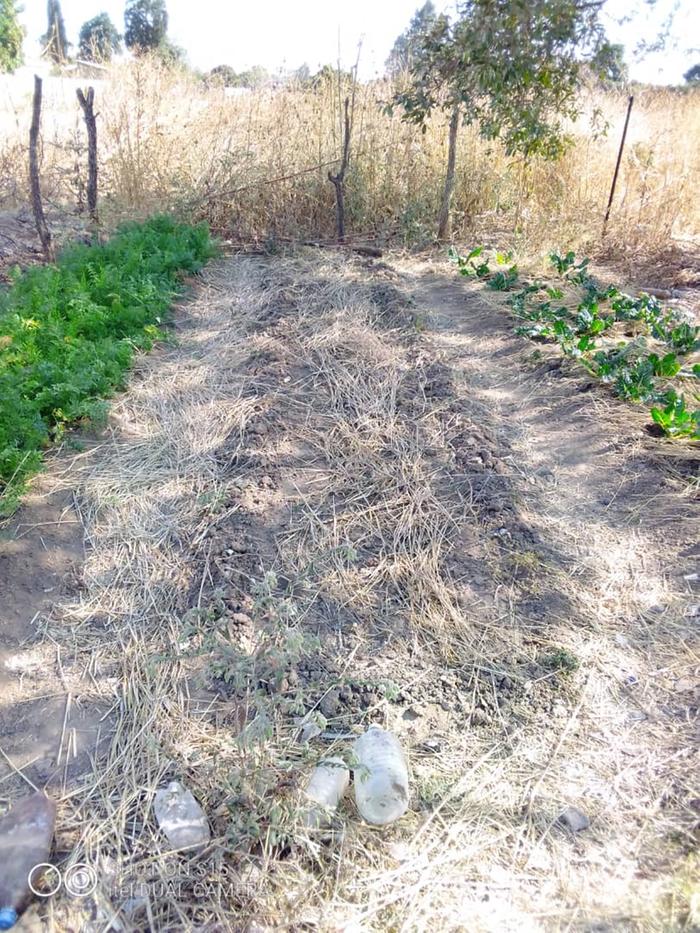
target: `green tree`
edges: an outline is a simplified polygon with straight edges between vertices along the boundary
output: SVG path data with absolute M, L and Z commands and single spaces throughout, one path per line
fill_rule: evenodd
M 214 67 L 209 73 L 209 79 L 212 83 L 222 85 L 226 87 L 236 87 L 238 82 L 238 77 L 232 66 L 224 64 Z
M 155 50 L 165 42 L 167 36 L 168 16 L 164 0 L 127 0 L 127 5 L 125 11 L 125 29 L 124 38 L 127 48 L 137 53 Z
M 187 55 L 185 49 L 177 45 L 166 35 L 153 51 L 164 65 L 171 67 L 179 66 L 184 67 L 187 63 Z
M 691 67 L 684 75 L 684 80 L 688 83 L 696 83 L 700 82 L 700 63 Z
M 45 47 L 44 53 L 56 64 L 62 64 L 67 60 L 69 47 L 61 8 L 59 0 L 48 0 L 47 9 L 48 24 L 46 33 L 42 37 L 42 42 Z
M 79 57 L 84 60 L 102 63 L 110 61 L 113 54 L 121 52 L 121 37 L 107 13 L 101 13 L 82 25 L 79 35 Z
M 237 86 L 253 89 L 259 88 L 269 84 L 271 77 L 267 69 L 264 66 L 256 65 L 249 70 L 239 73 L 237 77 Z
M 443 109 L 451 114 L 448 163 L 437 234 L 442 239 L 449 234 L 449 211 L 455 180 L 457 138 L 460 123 L 476 124 L 483 138 L 501 140 L 507 153 L 527 158 L 536 155 L 551 159 L 559 157 L 568 142 L 563 121 L 579 116 L 576 97 L 582 65 L 596 54 L 605 40 L 598 16 L 604 0 L 463 0 L 458 6 L 458 18 L 453 24 L 446 15 L 438 15 L 415 51 L 410 72 L 410 85 L 396 94 L 393 101 L 404 109 L 404 118 L 423 127 L 433 111 Z
M 0 0 L 0 72 L 12 72 L 23 63 L 22 49 L 24 33 L 18 19 L 19 10 L 14 0 Z
M 603 42 L 591 57 L 590 66 L 596 76 L 606 83 L 618 84 L 628 81 L 628 69 L 624 59 L 624 46 L 620 44 L 615 44 Z
M 427 0 L 422 7 L 416 11 L 407 29 L 397 38 L 385 64 L 387 74 L 393 78 L 405 72 L 411 67 L 416 51 L 421 46 L 422 38 L 436 20 L 436 12 L 432 0 Z
M 351 72 L 343 70 L 338 71 L 337 67 L 329 64 L 326 64 L 315 74 L 310 79 L 311 88 L 318 89 L 330 86 L 336 86 L 340 83 L 341 87 L 348 88 L 353 82 L 353 76 Z

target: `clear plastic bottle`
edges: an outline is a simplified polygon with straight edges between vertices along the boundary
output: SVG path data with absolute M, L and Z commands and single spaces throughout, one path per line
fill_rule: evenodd
M 332 816 L 340 801 L 346 792 L 349 785 L 349 769 L 343 760 L 339 757 L 330 757 L 322 761 L 312 772 L 303 794 L 310 804 L 305 810 L 303 816 L 303 824 L 310 828 L 320 828 L 329 825 Z
M 354 751 L 357 762 L 354 772 L 354 782 L 356 802 L 360 814 L 367 822 L 378 825 L 385 825 L 399 819 L 406 811 L 409 803 L 408 772 L 405 756 L 396 735 L 373 724 L 354 744 Z
M 210 841 L 210 831 L 206 815 L 190 791 L 185 788 L 177 781 L 172 781 L 167 787 L 156 792 L 154 803 L 154 812 L 159 825 L 174 849 L 184 849 L 201 848 Z
M 10 929 L 30 903 L 33 893 L 29 883 L 31 874 L 33 882 L 39 881 L 37 873 L 31 870 L 36 868 L 40 873 L 40 866 L 47 866 L 53 838 L 56 812 L 55 803 L 42 792 L 37 792 L 17 802 L 0 821 L 0 930 Z

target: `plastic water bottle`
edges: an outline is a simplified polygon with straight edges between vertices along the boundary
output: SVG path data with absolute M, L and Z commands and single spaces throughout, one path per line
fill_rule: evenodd
M 310 828 L 320 828 L 329 825 L 333 814 L 349 786 L 349 769 L 343 760 L 338 757 L 331 757 L 324 760 L 313 770 L 304 791 L 304 795 L 311 805 L 304 811 L 303 818 L 304 825 Z
M 56 810 L 54 802 L 42 792 L 37 792 L 15 803 L 13 807 L 0 821 L 0 930 L 10 929 L 30 903 L 33 892 L 29 885 L 30 874 L 35 881 L 39 880 L 38 875 L 32 874 L 32 869 L 41 865 L 46 865 L 51 849 L 54 831 Z
M 385 825 L 399 819 L 406 811 L 409 803 L 408 774 L 406 760 L 399 741 L 392 733 L 374 725 L 355 741 L 354 751 L 357 762 L 354 772 L 354 782 L 356 802 L 360 814 L 367 822 L 378 825 Z
M 154 802 L 154 812 L 159 825 L 173 849 L 191 849 L 204 847 L 210 840 L 210 830 L 206 815 L 190 791 L 185 788 L 178 781 L 172 781 L 167 787 L 156 792 Z

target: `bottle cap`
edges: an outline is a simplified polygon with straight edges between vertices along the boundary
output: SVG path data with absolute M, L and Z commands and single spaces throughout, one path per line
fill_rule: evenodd
M 11 928 L 16 924 L 18 917 L 17 911 L 13 908 L 9 907 L 2 907 L 0 910 L 0 930 L 7 930 Z

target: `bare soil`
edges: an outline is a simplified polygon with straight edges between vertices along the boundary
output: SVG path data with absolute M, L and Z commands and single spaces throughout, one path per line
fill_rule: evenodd
M 48 783 L 61 799 L 56 858 L 63 865 L 76 858 L 97 867 L 99 890 L 79 906 L 64 896 L 32 910 L 58 929 L 259 929 L 691 930 L 697 832 L 698 598 L 697 448 L 669 444 L 646 433 L 644 413 L 616 401 L 573 366 L 513 335 L 507 315 L 442 265 L 394 257 L 389 263 L 310 251 L 275 260 L 234 256 L 213 265 L 176 317 L 176 342 L 140 360 L 128 393 L 116 401 L 109 429 L 92 450 L 52 461 L 34 496 L 2 533 L 4 668 L 0 778 L 10 799 L 34 784 Z M 396 730 L 411 759 L 412 799 L 406 818 L 382 832 L 363 825 L 348 799 L 328 837 L 308 838 L 296 826 L 299 789 L 315 759 L 339 749 L 373 720 Z M 236 879 L 236 888 L 197 894 L 186 857 L 178 856 L 179 890 L 156 888 L 167 874 L 166 846 L 151 816 L 153 791 L 171 777 L 189 785 L 209 815 L 215 841 L 198 863 Z M 576 833 L 559 820 L 567 806 L 584 812 L 590 825 Z M 316 717 L 321 735 L 300 744 L 301 718 Z M 134 871 L 151 884 L 133 894 Z
M 67 781 L 90 767 L 90 757 L 99 750 L 100 740 L 108 734 L 105 705 L 91 702 L 91 686 L 85 672 L 77 669 L 71 659 L 62 659 L 60 647 L 43 637 L 45 625 L 62 604 L 79 590 L 84 554 L 84 529 L 72 501 L 72 494 L 65 490 L 41 494 L 41 479 L 17 515 L 0 529 L 0 579 L 2 583 L 2 606 L 0 610 L 0 741 L 3 772 L 20 771 L 27 786 L 65 787 Z M 53 463 L 54 470 L 65 457 Z

